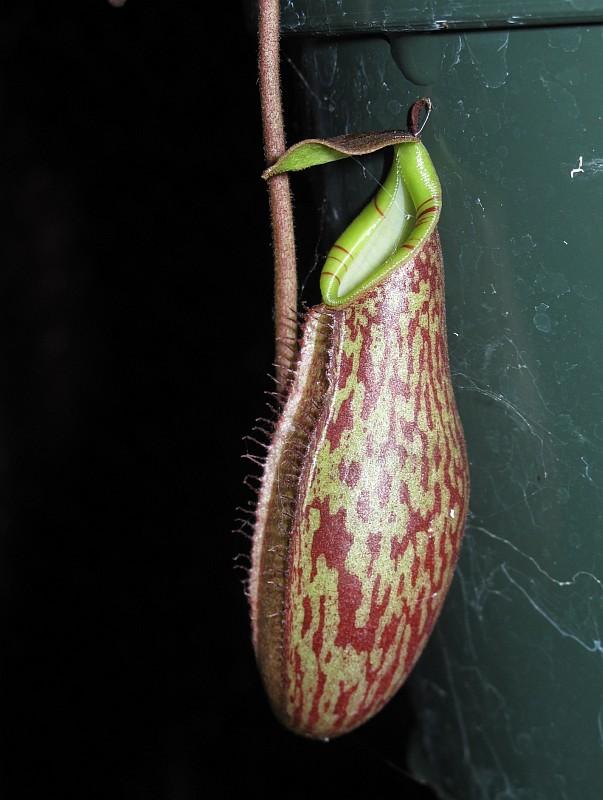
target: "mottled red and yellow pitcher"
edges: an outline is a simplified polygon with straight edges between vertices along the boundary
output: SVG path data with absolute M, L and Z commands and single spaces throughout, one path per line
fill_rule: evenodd
M 394 166 L 376 196 L 332 247 L 321 275 L 322 304 L 308 311 L 296 371 L 269 449 L 257 507 L 249 588 L 254 646 L 265 687 L 276 715 L 291 730 L 310 737 L 329 738 L 348 732 L 375 714 L 402 685 L 423 649 L 442 608 L 458 555 L 468 503 L 468 469 L 463 434 L 453 393 L 447 350 L 442 256 L 436 226 L 442 205 L 439 181 L 425 147 L 414 134 L 387 133 L 340 137 L 330 140 L 308 140 L 292 147 L 266 176 L 392 145 Z

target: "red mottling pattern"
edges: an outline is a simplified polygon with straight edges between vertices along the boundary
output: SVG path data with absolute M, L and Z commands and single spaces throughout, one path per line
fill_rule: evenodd
M 351 730 L 377 712 L 401 685 L 419 656 L 436 621 L 453 574 L 465 521 L 468 492 L 468 474 L 464 442 L 453 394 L 447 357 L 441 254 L 435 231 L 415 255 L 376 287 L 346 307 L 331 312 L 334 323 L 328 396 L 311 443 L 312 455 L 302 471 L 296 515 L 291 533 L 283 647 L 286 708 L 282 713 L 296 731 L 312 736 L 329 737 Z

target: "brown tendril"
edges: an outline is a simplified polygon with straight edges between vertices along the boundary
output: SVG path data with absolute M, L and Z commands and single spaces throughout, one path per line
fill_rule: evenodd
M 275 358 L 277 389 L 282 398 L 285 394 L 296 357 L 296 347 L 290 346 L 297 341 L 297 326 L 295 320 L 297 308 L 297 274 L 292 201 L 288 174 L 283 174 L 270 179 L 268 185 L 274 259 L 275 289 Z M 280 80 L 280 0 L 259 0 L 259 77 L 264 146 L 266 162 L 269 167 L 283 154 L 286 148 Z

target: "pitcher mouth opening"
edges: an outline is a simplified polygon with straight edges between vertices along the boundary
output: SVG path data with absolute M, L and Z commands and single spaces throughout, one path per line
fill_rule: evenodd
M 377 194 L 337 240 L 329 252 L 321 273 L 320 284 L 324 304 L 334 308 L 347 304 L 382 280 L 385 276 L 411 258 L 427 239 L 437 224 L 441 206 L 441 192 L 438 178 L 425 147 L 418 140 L 395 145 L 393 163 L 388 175 Z

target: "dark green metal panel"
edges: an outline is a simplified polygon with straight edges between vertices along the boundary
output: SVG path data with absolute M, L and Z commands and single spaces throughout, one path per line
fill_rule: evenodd
M 336 34 L 375 31 L 392 31 L 449 29 L 460 28 L 465 30 L 488 27 L 590 23 L 603 21 L 603 2 L 599 0 L 430 0 L 426 2 L 418 2 L 411 0 L 284 0 L 282 4 L 283 18 L 283 30 L 288 33 Z
M 603 93 L 603 27 L 571 26 L 397 35 L 389 41 L 383 37 L 306 39 L 288 52 L 299 97 L 289 97 L 289 113 L 303 120 L 303 136 L 404 127 L 406 107 L 421 94 L 430 95 L 435 108 L 424 137 L 444 187 L 444 209 L 440 228 L 446 265 L 449 341 L 456 390 L 467 438 L 472 474 L 471 516 L 457 576 L 435 635 L 414 674 L 411 684 L 421 724 L 412 763 L 444 796 L 460 800 L 518 798 L 525 800 L 599 800 L 603 795 L 603 546 L 603 267 Z M 314 170 L 317 209 L 324 208 L 325 248 L 371 194 L 384 164 L 377 157 L 361 165 L 343 162 Z M 530 3 L 530 7 L 544 9 L 595 9 L 596 3 Z M 455 8 L 483 8 L 484 4 L 454 3 Z M 308 4 L 290 3 L 289 14 Z M 510 8 L 511 2 L 486 5 Z

